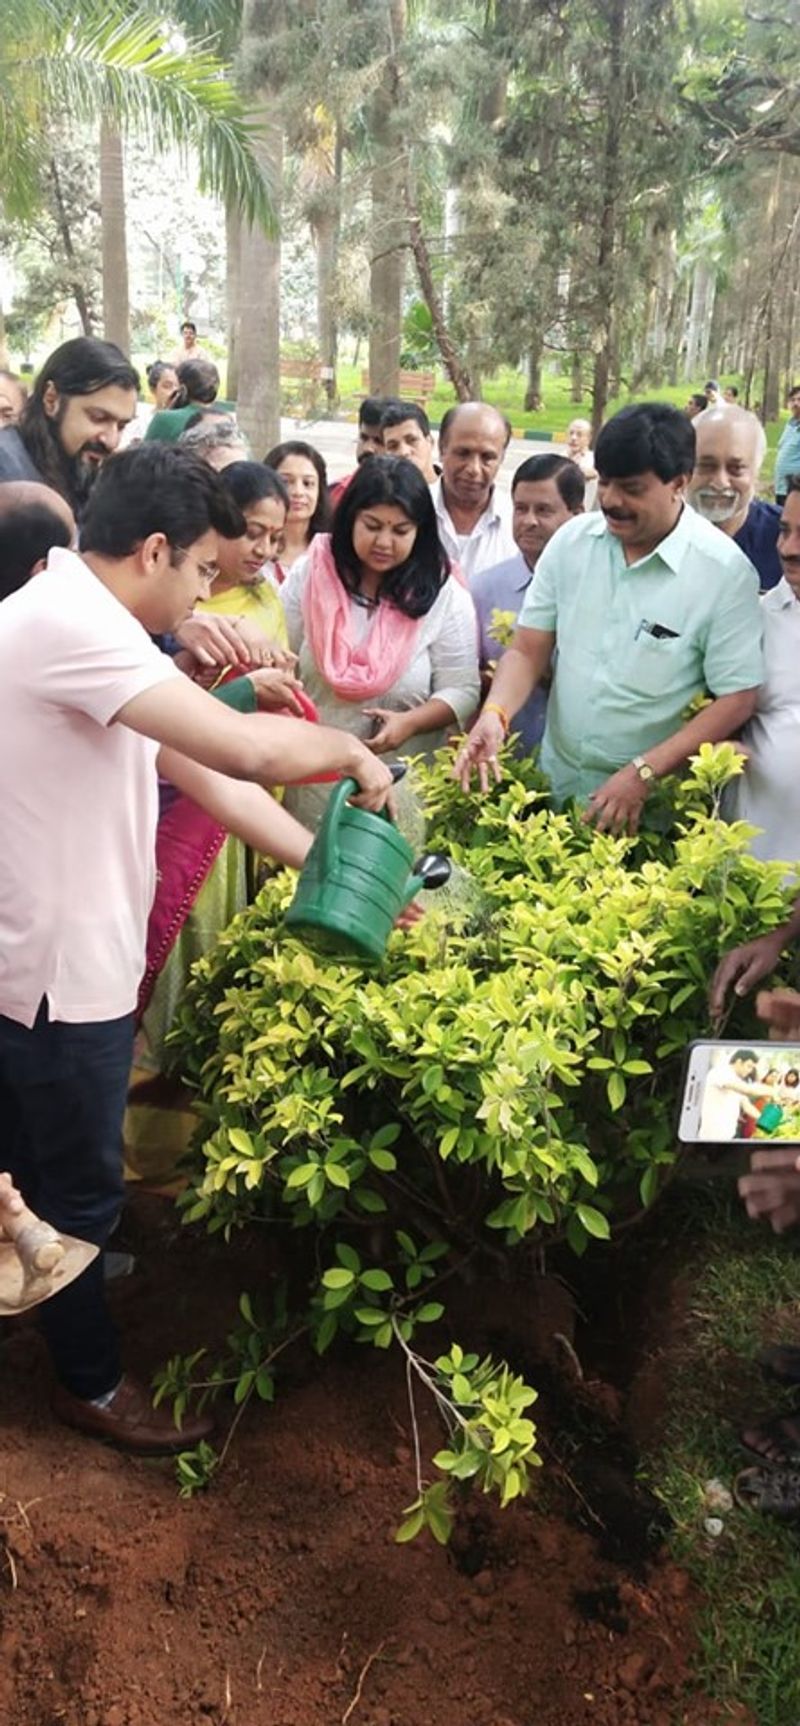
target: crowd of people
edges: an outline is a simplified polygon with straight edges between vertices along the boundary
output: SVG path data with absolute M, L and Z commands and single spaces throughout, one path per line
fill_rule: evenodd
M 178 352 L 148 368 L 149 408 L 140 403 L 138 372 L 113 344 L 83 337 L 63 345 L 42 365 L 31 392 L 0 373 L 0 709 L 11 744 L 0 762 L 5 838 L 0 865 L 0 1112 L 9 1177 L 54 1226 L 106 1248 L 122 1206 L 124 1111 L 162 1070 L 164 1043 L 191 966 L 253 892 L 263 859 L 301 867 L 337 776 L 352 776 L 364 807 L 396 809 L 391 766 L 458 738 L 453 771 L 465 790 L 501 779 L 503 747 L 539 752 L 556 808 L 573 803 L 601 830 L 632 834 L 646 818 L 649 793 L 705 743 L 740 738 L 748 761 L 729 814 L 753 822 L 755 852 L 795 865 L 800 855 L 800 794 L 792 768 L 800 721 L 792 648 L 800 633 L 800 386 L 791 391 L 771 502 L 759 494 L 766 439 L 759 419 L 712 383 L 683 410 L 656 401 L 625 406 L 601 427 L 593 449 L 588 421 L 570 425 L 566 451 L 530 456 L 501 484 L 512 428 L 499 410 L 478 400 L 449 408 L 435 437 L 418 403 L 369 397 L 360 408 L 353 472 L 332 485 L 313 442 L 286 440 L 257 459 L 220 394 L 220 375 L 187 322 Z M 209 1431 L 205 1417 L 186 1417 L 181 1433 L 123 1369 L 106 1301 L 103 1256 L 41 1310 L 56 1377 L 55 1413 L 81 1430 L 142 1452 L 186 1448 Z M 786 927 L 724 958 L 713 987 L 715 1010 L 765 977 L 800 931 L 800 906 Z M 781 1225 L 800 1219 L 800 1175 L 783 1151 L 743 1187 L 748 1209 Z M 766 996 L 761 1011 L 800 1030 L 795 998 Z M 13 1189 L 0 1179 L 0 1214 Z M 768 1081 L 784 1095 L 789 1074 Z

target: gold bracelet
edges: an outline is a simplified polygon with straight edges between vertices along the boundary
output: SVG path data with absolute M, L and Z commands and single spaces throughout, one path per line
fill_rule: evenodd
M 503 726 L 504 733 L 507 737 L 511 727 L 511 722 L 509 716 L 504 708 L 496 702 L 489 701 L 485 703 L 483 709 L 484 713 L 493 712 L 499 717 Z

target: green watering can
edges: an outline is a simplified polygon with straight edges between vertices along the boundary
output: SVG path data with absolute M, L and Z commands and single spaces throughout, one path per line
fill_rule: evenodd
M 444 856 L 429 852 L 415 864 L 411 848 L 386 810 L 378 814 L 351 805 L 347 800 L 360 790 L 355 779 L 342 780 L 331 795 L 325 816 L 299 877 L 295 894 L 285 918 L 286 925 L 321 950 L 361 959 L 380 960 L 396 918 L 421 889 L 442 886 L 450 876 L 450 864 Z

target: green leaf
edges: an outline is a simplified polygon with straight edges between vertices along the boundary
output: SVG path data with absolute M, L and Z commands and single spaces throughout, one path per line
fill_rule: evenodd
M 372 1135 L 369 1146 L 370 1151 L 389 1147 L 396 1142 L 400 1135 L 401 1129 L 400 1125 L 396 1123 L 387 1123 L 381 1127 Z
M 324 1166 L 325 1176 L 329 1183 L 338 1188 L 348 1190 L 350 1186 L 350 1176 L 347 1170 L 337 1163 L 329 1161 Z
M 474 1401 L 474 1393 L 468 1379 L 463 1374 L 456 1372 L 453 1376 L 451 1383 L 451 1388 L 454 1401 L 458 1404 L 468 1405 Z
M 274 1401 L 275 1388 L 273 1375 L 266 1367 L 262 1367 L 257 1370 L 255 1380 L 255 1386 L 257 1394 L 262 1401 L 270 1402 Z
M 587 1233 L 595 1238 L 606 1240 L 610 1238 L 610 1229 L 608 1220 L 605 1215 L 593 1207 L 579 1203 L 576 1207 L 577 1217 Z
M 425 1511 L 420 1507 L 412 1512 L 396 1531 L 395 1538 L 396 1543 L 407 1543 L 417 1536 L 425 1525 Z
M 239 1310 L 241 1316 L 249 1326 L 256 1328 L 256 1322 L 253 1313 L 251 1298 L 248 1292 L 244 1292 L 240 1295 L 238 1304 Z
M 253 1144 L 250 1136 L 244 1129 L 237 1127 L 232 1127 L 228 1129 L 229 1141 L 234 1150 L 247 1157 L 253 1157 Z
M 619 1109 L 625 1101 L 626 1093 L 625 1081 L 620 1071 L 616 1070 L 609 1074 L 607 1085 L 607 1094 L 611 1108 L 615 1111 Z
M 326 1312 L 317 1328 L 314 1338 L 314 1347 L 320 1356 L 327 1350 L 337 1331 L 338 1327 L 337 1321 L 333 1313 Z
M 423 1323 L 430 1323 L 438 1321 L 442 1316 L 444 1312 L 444 1304 L 437 1302 L 430 1302 L 415 1311 L 413 1316 L 416 1322 Z
M 380 1307 L 356 1307 L 353 1315 L 365 1326 L 377 1328 L 386 1322 L 386 1315 Z
M 389 1150 L 377 1149 L 370 1149 L 368 1154 L 370 1163 L 380 1171 L 389 1173 L 397 1169 L 397 1159 Z
M 324 1272 L 321 1280 L 324 1287 L 335 1290 L 349 1288 L 354 1282 L 354 1272 L 345 1266 L 338 1267 L 334 1266 Z
M 392 1278 L 386 1271 L 379 1268 L 364 1271 L 360 1278 L 362 1286 L 373 1292 L 385 1292 L 390 1290 L 394 1287 Z
M 359 1208 L 369 1214 L 382 1214 L 386 1212 L 387 1205 L 381 1194 L 370 1188 L 360 1186 L 354 1190 L 353 1197 Z
M 360 1274 L 361 1266 L 360 1257 L 353 1247 L 346 1243 L 336 1242 L 335 1253 L 340 1263 L 356 1275 Z
M 286 1183 L 288 1189 L 306 1187 L 318 1172 L 319 1165 L 315 1163 L 307 1163 L 295 1167 L 288 1176 Z

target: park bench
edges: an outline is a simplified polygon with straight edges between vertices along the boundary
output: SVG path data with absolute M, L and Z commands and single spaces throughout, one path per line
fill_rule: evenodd
M 407 370 L 399 372 L 399 394 L 401 399 L 409 399 L 424 407 L 435 391 L 436 385 L 436 377 L 434 371 L 424 371 Z M 369 391 L 369 375 L 367 371 L 361 371 L 361 386 L 366 395 Z

